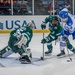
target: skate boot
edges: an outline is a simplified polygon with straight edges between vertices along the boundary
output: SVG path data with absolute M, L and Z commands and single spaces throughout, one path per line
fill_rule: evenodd
M 64 57 L 65 55 L 64 49 L 63 51 L 62 49 L 61 53 L 58 54 L 57 57 Z
M 32 54 L 30 49 L 26 49 L 25 53 L 23 53 L 19 60 L 21 60 L 19 61 L 23 64 L 30 64 L 32 59 Z
M 30 64 L 31 62 L 31 58 L 26 55 L 21 57 L 20 56 L 19 62 L 20 60 L 21 64 Z
M 47 44 L 48 51 L 45 52 L 46 57 L 47 56 L 51 56 L 53 49 L 53 48 L 52 44 L 48 45 Z
M 52 49 L 51 51 L 46 51 L 45 54 L 47 57 L 49 54 L 49 57 L 52 53 Z

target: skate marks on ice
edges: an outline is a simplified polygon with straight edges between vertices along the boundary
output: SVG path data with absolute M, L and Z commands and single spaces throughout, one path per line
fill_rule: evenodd
M 64 55 L 66 56 L 58 57 L 56 58 L 60 59 L 68 59 L 69 61 L 70 58 L 74 60 L 75 60 L 75 54 L 73 53 L 68 54 L 70 55 L 66 54 Z
M 31 65 L 37 66 L 41 66 L 48 65 L 49 63 L 49 65 L 54 62 L 56 62 L 58 64 L 59 62 L 59 64 L 63 63 L 63 64 L 67 63 L 71 63 L 66 61 L 69 59 L 68 55 L 66 55 L 66 57 L 59 58 L 58 59 L 56 55 L 47 56 L 46 55 L 44 60 L 41 60 L 41 53 L 40 52 L 36 52 L 35 55 L 33 52 L 33 56 L 31 64 L 21 64 L 20 60 L 19 62 L 19 57 L 18 56 L 16 57 L 17 56 L 13 57 L 13 56 L 5 58 L 0 58 L 0 63 L 3 65 L 0 65 L 2 67 L 21 67 L 25 66 L 23 67 L 28 66 L 33 66 Z M 75 54 L 70 54 L 71 58 L 72 58 L 72 62 L 75 62 Z
M 4 67 L 2 68 L 6 67 L 1 63 L 0 62 L 0 67 Z
M 19 56 L 14 56 L 17 54 L 13 54 L 12 56 L 5 58 L 0 58 L 0 61 L 2 65 L 1 66 L 3 65 L 5 67 L 17 67 L 18 65 L 18 67 L 22 66 L 20 67 L 24 66 L 28 66 L 32 65 L 37 66 L 42 66 L 47 64 L 49 59 L 50 61 L 51 59 L 57 57 L 55 55 L 49 56 L 45 56 L 44 60 L 41 60 L 41 53 L 39 52 L 35 53 L 36 54 L 33 53 L 32 61 L 31 64 L 21 64 L 21 62 L 19 60 Z
M 12 57 L 8 57 L 6 58 L 0 58 L 0 63 L 5 67 L 10 67 L 21 66 L 19 65 L 20 63 L 17 59 L 19 58 Z M 1 65 L 1 67 L 2 67 L 2 66 Z
M 75 75 L 75 61 L 71 62 L 66 62 L 66 60 L 59 60 L 59 59 L 50 63 L 53 65 L 46 67 L 43 71 L 43 75 Z
M 18 57 L 9 57 L 5 58 L 0 58 L 0 67 L 17 67 L 28 66 L 32 65 L 37 66 L 41 66 L 47 64 L 48 61 L 47 61 L 49 58 L 48 59 L 46 58 L 43 60 L 40 59 L 40 57 L 33 57 L 32 60 L 31 64 L 21 64 L 21 62 L 20 62 Z M 51 57 L 50 58 L 51 60 Z

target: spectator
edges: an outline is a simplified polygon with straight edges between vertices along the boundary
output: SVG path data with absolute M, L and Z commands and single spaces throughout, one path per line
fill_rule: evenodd
M 13 0 L 13 14 L 15 15 L 19 15 L 20 13 L 20 5 L 17 0 Z
M 33 7 L 29 6 L 28 2 L 27 4 L 26 2 L 26 6 L 28 13 L 28 14 L 32 14 L 31 8 Z
M 69 1 L 64 0 L 64 3 L 62 5 L 62 9 L 65 8 L 67 8 L 69 13 L 71 13 L 71 9 Z
M 58 15 L 60 10 L 60 7 L 58 3 L 57 2 L 56 0 L 54 3 L 54 9 L 57 11 L 54 13 Z
M 21 4 L 20 8 L 21 6 L 20 14 L 23 15 L 27 14 L 28 12 L 26 6 L 26 5 L 23 0 L 21 3 Z
M 54 11 L 53 8 L 53 4 L 51 3 L 49 4 L 48 5 L 48 14 L 51 14 L 52 16 L 53 12 L 55 14 L 56 13 L 55 6 L 54 7 Z
M 35 3 L 35 8 L 34 9 L 35 15 L 45 15 L 47 11 L 46 9 L 45 11 L 44 4 L 43 6 L 42 1 L 38 0 L 36 0 Z
M 67 10 L 70 6 L 70 3 L 65 0 L 63 4 L 63 8 L 67 8 Z
M 10 15 L 11 13 L 11 4 L 6 0 L 4 0 L 3 3 L 4 3 L 5 11 L 5 15 Z
M 4 15 L 3 8 L 3 2 L 4 1 L 0 0 L 0 15 Z
M 2 0 L 4 1 L 0 1 L 0 14 L 5 15 L 10 15 L 11 13 L 10 14 L 11 10 L 11 5 L 6 1 L 8 0 Z
M 51 14 L 51 11 L 53 11 L 53 8 L 52 3 L 49 3 L 47 8 L 48 14 Z

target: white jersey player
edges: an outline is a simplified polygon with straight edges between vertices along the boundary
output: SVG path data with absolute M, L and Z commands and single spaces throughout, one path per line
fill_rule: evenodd
M 65 8 L 59 12 L 59 17 L 60 17 L 63 29 L 64 29 L 61 36 L 60 37 L 60 47 L 61 53 L 60 53 L 56 56 L 60 56 L 65 55 L 64 48 L 66 45 L 68 49 L 74 53 L 75 53 L 75 50 L 71 43 L 69 41 L 68 36 L 71 35 L 72 35 L 74 41 L 75 37 L 75 21 L 74 16 L 70 14 L 66 8 Z

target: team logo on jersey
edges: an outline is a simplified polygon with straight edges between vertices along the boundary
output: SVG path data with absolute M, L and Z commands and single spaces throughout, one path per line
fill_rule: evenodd
M 57 27 L 54 27 L 54 29 L 57 29 Z

